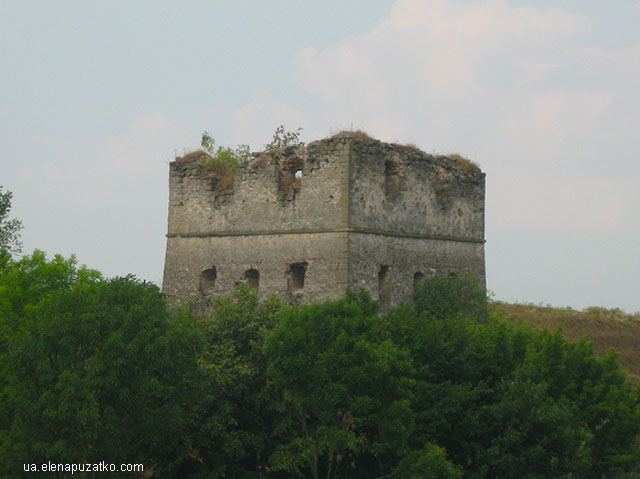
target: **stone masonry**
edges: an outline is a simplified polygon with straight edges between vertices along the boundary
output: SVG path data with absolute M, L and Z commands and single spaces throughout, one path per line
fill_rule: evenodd
M 380 142 L 360 133 L 344 133 L 300 147 L 288 147 L 253 154 L 250 162 L 232 173 L 219 173 L 202 161 L 202 153 L 191 153 L 171 163 L 168 229 L 163 289 L 174 306 L 188 303 L 205 309 L 214 296 L 232 293 L 237 283 L 246 281 L 262 294 L 276 293 L 289 302 L 304 303 L 340 298 L 348 290 L 364 290 L 380 301 L 383 309 L 411 299 L 415 282 L 430 276 L 470 271 L 485 281 L 484 240 L 484 174 L 473 164 L 459 157 L 433 156 L 412 147 Z

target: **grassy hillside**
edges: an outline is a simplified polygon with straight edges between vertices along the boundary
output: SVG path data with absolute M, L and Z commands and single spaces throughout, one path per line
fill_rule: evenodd
M 612 348 L 619 353 L 619 360 L 622 367 L 629 375 L 629 380 L 636 384 L 640 384 L 640 314 L 627 314 L 618 309 L 608 309 L 597 307 L 588 308 L 582 311 L 578 311 L 571 308 L 558 308 L 528 304 L 510 304 L 497 301 L 490 304 L 493 311 L 502 313 L 507 321 L 515 323 L 525 323 L 537 329 L 547 328 L 553 330 L 559 327 L 563 329 L 564 337 L 568 339 L 586 339 L 592 342 L 596 355 L 603 355 L 607 350 Z

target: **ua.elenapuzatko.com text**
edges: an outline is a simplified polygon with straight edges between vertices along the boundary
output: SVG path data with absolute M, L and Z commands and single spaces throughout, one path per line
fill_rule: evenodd
M 26 472 L 64 472 L 72 474 L 87 472 L 143 472 L 145 467 L 141 464 L 121 464 L 119 465 L 102 461 L 97 463 L 54 463 L 50 462 L 39 464 L 23 464 L 23 470 Z

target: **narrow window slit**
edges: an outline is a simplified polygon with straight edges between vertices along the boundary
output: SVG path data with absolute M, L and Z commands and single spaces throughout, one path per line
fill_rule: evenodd
M 424 273 L 423 273 L 419 271 L 413 275 L 413 287 L 414 295 L 420 284 L 424 281 L 425 277 Z
M 381 265 L 378 274 L 378 293 L 380 304 L 384 306 L 388 305 L 391 285 L 390 282 L 389 265 Z

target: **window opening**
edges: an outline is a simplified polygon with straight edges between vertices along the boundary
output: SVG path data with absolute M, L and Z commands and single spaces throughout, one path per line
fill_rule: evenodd
M 215 287 L 215 284 L 217 276 L 217 271 L 215 265 L 210 268 L 204 270 L 200 273 L 199 282 L 199 289 L 202 294 L 206 295 L 211 293 Z
M 397 173 L 393 160 L 389 159 L 384 160 L 385 172 L 385 176 L 387 176 L 396 175 Z
M 389 265 L 381 265 L 379 270 L 378 277 L 378 294 L 381 305 L 385 306 L 389 303 L 390 287 L 390 282 Z
M 419 271 L 413 275 L 413 290 L 415 295 L 416 290 L 420 283 L 424 282 L 425 277 L 424 273 L 423 273 Z
M 385 182 L 384 180 L 385 193 L 388 195 L 396 195 L 402 191 L 403 185 L 403 179 L 401 175 L 402 167 L 400 163 L 391 159 L 385 159 L 384 164 Z
M 288 288 L 288 292 L 294 294 L 301 294 L 304 288 L 304 283 L 306 271 L 308 266 L 308 262 L 301 262 L 299 263 L 292 263 L 288 265 L 287 270 Z
M 242 280 L 253 288 L 257 290 L 259 289 L 259 274 L 258 270 L 252 268 L 246 271 L 243 276 Z
M 302 175 L 304 167 L 304 161 L 296 156 L 295 155 L 284 158 L 280 162 L 280 168 L 278 174 L 278 183 L 279 199 L 282 201 L 291 201 L 295 199 L 296 193 L 300 191 L 302 183 Z

